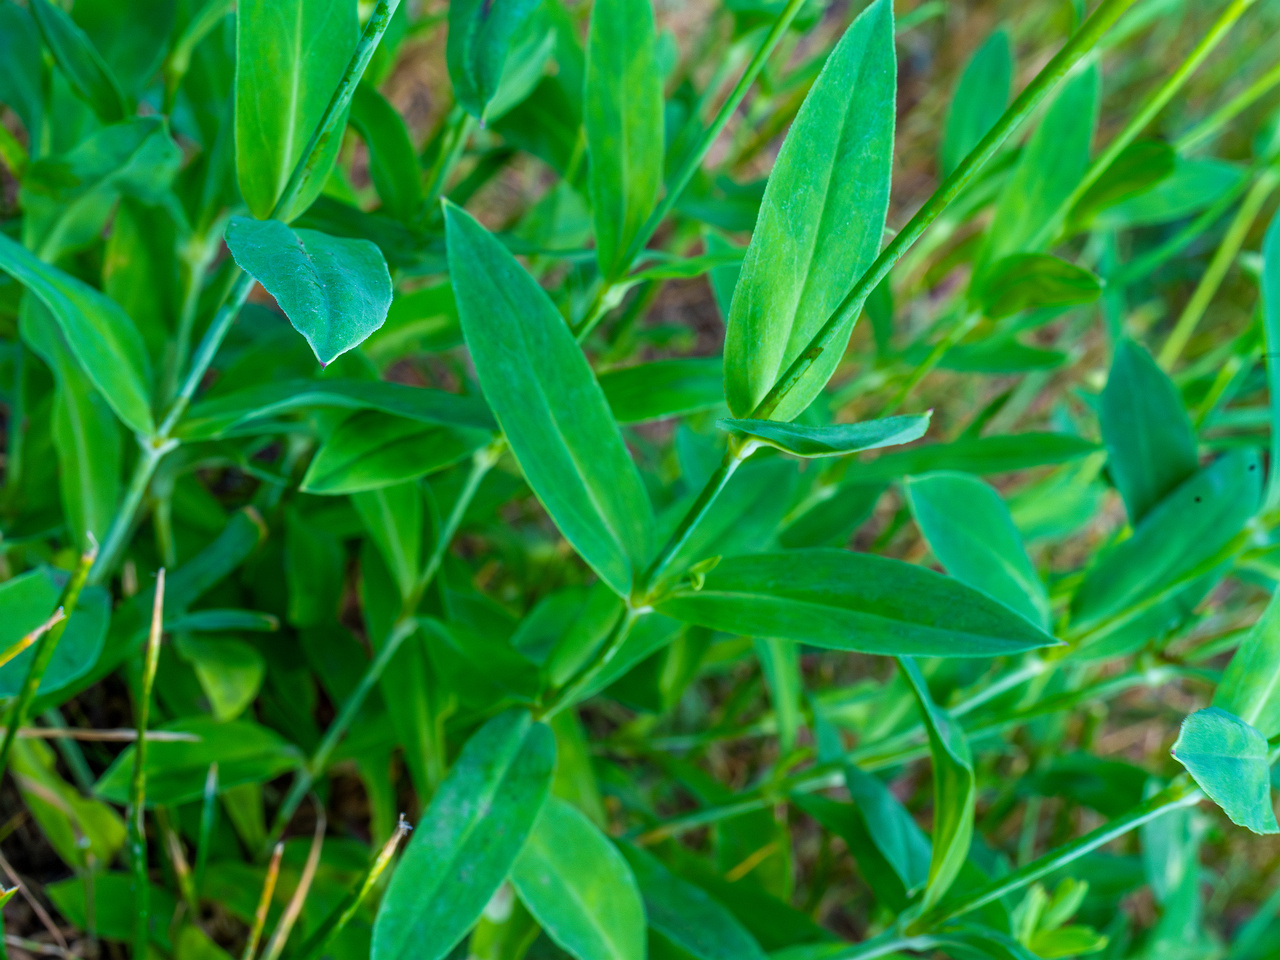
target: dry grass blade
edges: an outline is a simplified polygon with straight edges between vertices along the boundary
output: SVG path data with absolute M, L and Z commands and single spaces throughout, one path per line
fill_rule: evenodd
M 24 727 L 17 732 L 18 739 L 34 739 L 49 740 L 66 739 L 90 742 L 135 742 L 138 738 L 138 730 L 129 728 L 92 729 L 57 728 L 44 727 Z M 196 734 L 174 731 L 147 731 L 146 740 L 153 742 L 200 742 L 201 738 Z M 0 726 L 0 733 L 7 733 L 7 727 Z
M 0 853 L 0 868 L 31 908 L 41 923 L 64 952 L 68 950 L 68 945 L 61 931 L 53 921 L 51 916 L 38 899 L 34 897 L 5 857 Z
M 266 920 L 278 877 L 280 864 L 285 844 L 281 842 L 276 844 L 268 866 L 249 939 L 242 954 L 242 960 L 253 960 Z
M 297 887 L 270 940 L 263 954 L 264 960 L 277 960 L 302 909 L 319 864 L 327 824 L 323 808 L 313 797 L 317 812 L 317 820 L 312 844 Z
M 16 642 L 0 654 L 0 666 L 7 664 L 32 645 L 43 635 L 67 618 L 63 609 L 60 605 L 49 619 Z

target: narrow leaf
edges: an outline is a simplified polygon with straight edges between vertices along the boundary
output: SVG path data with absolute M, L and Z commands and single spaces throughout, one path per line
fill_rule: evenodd
M 30 10 L 44 40 L 55 60 L 75 91 L 104 123 L 113 123 L 122 120 L 128 112 L 119 84 L 100 54 L 83 31 L 67 14 L 47 0 L 32 0 Z
M 369 150 L 370 174 L 382 204 L 382 211 L 400 220 L 413 220 L 422 211 L 422 171 L 403 119 L 393 106 L 369 82 L 357 86 L 351 105 L 350 123 L 358 132 Z
M 1245 636 L 1228 665 L 1214 694 L 1213 705 L 1237 716 L 1258 730 L 1263 737 L 1269 739 L 1280 732 L 1280 602 L 1278 593 L 1273 595 L 1262 615 Z
M 815 426 L 769 420 L 725 419 L 716 422 L 720 428 L 741 437 L 749 438 L 791 454 L 807 458 L 844 455 L 856 452 L 912 442 L 927 433 L 931 414 L 893 417 L 858 423 Z
M 456 100 L 471 114 L 479 120 L 485 116 L 486 108 L 499 89 L 505 64 L 516 35 L 538 6 L 538 0 L 460 0 L 449 4 L 446 61 Z
M 1013 68 L 1013 55 L 1008 31 L 1002 27 L 993 31 L 965 66 L 951 99 L 940 149 L 941 172 L 945 176 L 950 174 L 996 122 L 1004 111 L 1009 99 Z
M 718 407 L 723 403 L 722 364 L 719 358 L 682 358 L 656 361 L 612 369 L 599 375 L 599 382 L 615 418 L 621 423 L 639 423 L 689 414 Z

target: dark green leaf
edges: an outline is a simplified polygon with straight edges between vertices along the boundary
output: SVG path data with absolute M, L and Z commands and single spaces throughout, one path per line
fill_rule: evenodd
M 486 396 L 529 483 L 567 540 L 619 595 L 628 595 L 634 573 L 647 560 L 653 523 L 648 497 L 590 368 L 564 322 L 544 292 L 512 256 L 467 213 L 448 203 L 446 209 L 450 267 L 463 331 Z
M 446 59 L 456 101 L 477 118 L 484 118 L 487 106 L 498 91 L 506 61 L 517 33 L 538 7 L 538 0 L 460 0 L 449 5 Z
M 627 251 L 654 207 L 662 180 L 664 135 L 662 77 L 656 63 L 655 46 L 656 36 L 650 0 L 598 0 L 593 4 L 587 43 L 584 109 L 590 191 L 600 272 L 609 281 L 628 271 Z
M 1078 200 L 1069 215 L 1072 222 L 1082 227 L 1088 227 L 1099 212 L 1132 197 L 1143 194 L 1173 174 L 1176 163 L 1175 151 L 1165 142 L 1153 140 L 1138 140 L 1128 145 L 1100 177 Z
M 1262 615 L 1244 637 L 1227 667 L 1214 694 L 1213 705 L 1239 717 L 1268 739 L 1280 732 L 1280 592 L 1273 595 Z
M 59 462 L 59 481 L 64 511 L 75 543 L 86 544 L 89 536 L 103 540 L 116 511 L 121 482 L 122 456 L 121 432 L 111 409 L 60 345 L 58 351 L 63 357 L 58 370 L 59 383 L 54 396 L 53 419 L 53 439 Z
M 879 253 L 889 194 L 895 115 L 896 68 L 892 3 L 878 0 L 860 15 L 832 52 L 791 127 L 769 179 L 757 226 L 746 254 L 729 317 L 725 350 L 725 396 L 733 416 L 745 419 L 814 336 L 854 282 Z M 840 333 L 772 416 L 787 422 L 806 408 L 827 382 L 841 357 L 855 316 L 848 316 Z
M 1240 718 L 1216 706 L 1189 715 L 1183 722 L 1171 754 L 1189 771 L 1196 782 L 1233 822 L 1258 834 L 1280 833 L 1272 805 L 1268 743 L 1261 733 Z
M 923 473 L 935 470 L 956 470 L 985 476 L 1059 463 L 1077 459 L 1095 451 L 1097 446 L 1077 436 L 1059 433 L 1025 433 L 964 439 L 942 444 L 920 445 L 907 450 L 890 452 L 857 467 L 856 478 L 859 483 L 894 479 L 903 475 Z
M 725 559 L 706 575 L 702 588 L 682 587 L 656 604 L 660 613 L 716 629 L 743 635 L 781 637 L 821 647 L 885 654 L 937 656 L 989 656 L 1052 645 L 1056 642 L 1014 612 L 957 581 L 918 566 L 876 556 L 826 549 L 810 549 Z
M 29 168 L 23 182 L 24 193 L 66 203 L 83 198 L 97 191 L 117 191 L 147 203 L 157 203 L 165 196 L 182 162 L 182 151 L 170 134 L 167 123 L 159 116 L 134 118 L 102 128 L 80 142 L 69 152 L 36 160 Z
M 270 215 L 328 105 L 356 45 L 358 28 L 356 7 L 346 0 L 240 0 L 236 6 L 235 134 L 237 176 L 241 193 L 253 216 L 262 220 Z M 343 139 L 336 132 L 322 144 L 311 176 L 290 208 L 280 213 L 286 222 L 305 210 L 323 189 Z
M 997 121 L 1008 103 L 1013 69 L 1013 55 L 1008 31 L 1002 27 L 992 32 L 966 65 L 951 99 L 940 149 L 941 174 L 949 175 Z
M 398 587 L 402 599 L 411 595 L 420 572 L 423 535 L 423 506 L 421 489 L 416 480 L 355 493 L 351 501 Z
M 476 921 L 522 851 L 547 798 L 555 764 L 555 739 L 548 726 L 532 722 L 527 711 L 511 710 L 496 716 L 470 737 L 413 834 L 383 898 L 374 924 L 372 952 L 373 960 L 398 960 L 411 954 L 424 960 L 441 960 Z
M 981 293 L 981 305 L 985 315 L 993 319 L 999 319 L 1025 310 L 1090 303 L 1100 296 L 1102 288 L 1099 278 L 1089 271 L 1047 254 L 1011 254 L 990 266 Z
M 41 34 L 55 61 L 77 94 L 86 101 L 104 123 L 113 123 L 124 119 L 128 112 L 120 86 L 100 54 L 83 31 L 67 14 L 47 0 L 31 0 L 30 9 Z
M 359 133 L 369 150 L 371 178 L 382 202 L 382 210 L 401 220 L 412 220 L 418 216 L 423 201 L 421 167 L 403 120 L 393 106 L 371 84 L 363 83 L 357 87 L 352 101 L 350 123 Z
M 722 364 L 719 358 L 684 358 L 649 362 L 610 370 L 599 375 L 599 382 L 615 418 L 621 423 L 637 423 L 674 417 L 716 408 L 723 402 Z
M 226 243 L 238 265 L 253 277 L 272 295 L 295 328 L 306 338 L 322 367 L 365 340 L 384 323 L 392 298 L 390 273 L 379 249 L 371 241 L 336 237 L 304 229 L 293 230 L 276 220 L 258 221 L 242 217 L 232 217 L 226 229 Z
M 101 653 L 111 616 L 111 597 L 102 587 L 88 587 L 83 591 L 55 649 L 52 658 L 40 682 L 39 693 L 48 694 L 64 688 L 87 673 L 97 661 Z M 68 575 L 48 567 L 39 567 L 0 583 L 0 651 L 6 651 L 50 618 L 54 611 Z M 21 690 L 36 649 L 29 647 L 0 667 L 0 696 L 13 697 Z
M 645 938 L 646 914 L 631 868 L 608 839 L 580 811 L 555 796 L 545 803 L 525 846 L 512 867 L 512 879 L 520 898 L 551 939 L 577 960 L 643 960 L 646 956 Z
M 893 417 L 858 423 L 815 426 L 769 420 L 727 419 L 717 421 L 717 426 L 737 436 L 771 446 L 790 454 L 806 458 L 844 455 L 882 447 L 909 443 L 923 436 L 928 428 L 931 414 Z
M 1186 158 L 1178 155 L 1171 175 L 1137 194 L 1097 213 L 1094 220 L 1094 226 L 1108 229 L 1127 228 L 1165 223 L 1177 220 L 1208 207 L 1238 185 L 1243 174 L 1240 167 L 1214 157 Z
M 43 73 L 40 38 L 34 19 L 26 9 L 15 3 L 0 4 L 0 100 L 9 106 L 20 118 L 28 133 L 31 142 L 39 142 L 44 110 L 42 89 Z

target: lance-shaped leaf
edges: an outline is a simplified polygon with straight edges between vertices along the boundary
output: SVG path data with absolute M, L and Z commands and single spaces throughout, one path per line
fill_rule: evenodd
M 548 726 L 532 722 L 526 710 L 509 710 L 493 718 L 470 738 L 418 824 L 384 895 L 374 924 L 372 952 L 373 960 L 397 960 L 408 956 L 437 960 L 447 955 L 477 919 L 516 861 L 547 799 L 555 764 L 555 738 Z
M 889 194 L 895 114 L 896 64 L 891 0 L 877 0 L 858 17 L 832 52 L 791 127 L 768 182 L 756 227 L 744 260 L 729 316 L 725 350 L 725 396 L 735 418 L 749 417 L 783 371 L 799 355 L 880 250 Z M 842 356 L 855 317 L 848 316 L 844 328 L 771 416 L 786 422 L 800 413 L 823 388 Z
M 1089 271 L 1054 256 L 1037 252 L 1007 256 L 991 266 L 980 292 L 980 305 L 987 318 L 998 319 L 1026 310 L 1091 303 L 1101 295 L 1102 287 L 1100 279 Z
M 1003 605 L 954 580 L 920 566 L 871 555 L 817 548 L 767 554 L 726 558 L 704 576 L 700 590 L 693 585 L 680 587 L 657 604 L 658 611 L 669 616 L 740 635 L 779 637 L 823 647 L 880 654 L 939 656 L 990 656 L 1053 645 L 1055 640 Z
M 119 84 L 100 54 L 83 31 L 67 14 L 47 0 L 32 0 L 30 10 L 44 40 L 55 60 L 75 91 L 104 123 L 112 123 L 122 120 L 128 112 Z
M 294 326 L 307 340 L 320 363 L 324 366 L 365 340 L 384 323 L 392 298 L 392 285 L 386 262 L 379 248 L 369 240 L 334 237 L 316 231 L 290 228 L 277 220 L 260 221 L 234 216 L 227 226 L 225 241 L 238 265 L 257 280 L 271 294 Z
M 457 0 L 449 4 L 446 61 L 456 101 L 468 112 L 479 119 L 485 117 L 485 109 L 498 91 L 507 59 L 520 28 L 527 22 L 539 5 L 539 0 Z
M 964 68 L 950 103 L 940 149 L 940 163 L 943 175 L 949 175 L 997 121 L 1008 103 L 1013 69 L 1013 56 L 1008 31 L 1002 27 L 993 31 Z
M 717 426 L 738 436 L 751 439 L 794 455 L 807 458 L 844 455 L 877 448 L 908 443 L 922 437 L 927 431 L 931 414 L 893 417 L 859 423 L 816 426 L 770 420 L 738 419 L 717 420 Z
M 150 406 L 151 370 L 144 343 L 132 321 L 114 301 L 79 280 L 40 260 L 18 243 L 0 233 L 0 270 L 7 272 L 39 299 L 53 317 L 84 372 L 126 425 L 137 432 L 149 435 L 155 430 Z
M 23 182 L 24 195 L 46 197 L 60 203 L 67 203 L 81 198 L 96 190 L 115 190 L 148 203 L 158 203 L 169 188 L 182 162 L 182 151 L 170 134 L 165 119 L 155 116 L 135 118 L 97 130 L 66 153 L 42 158 L 32 163 Z
M 356 6 L 346 0 L 240 0 L 236 6 L 235 134 L 237 176 L 241 192 L 253 217 L 268 218 L 314 133 L 345 70 L 357 42 L 358 23 Z M 319 145 L 319 156 L 311 175 L 297 199 L 282 215 L 286 222 L 307 208 L 323 189 L 342 142 L 340 123 L 333 135 Z
M 934 792 L 934 814 L 929 878 L 921 902 L 921 909 L 926 910 L 944 896 L 967 859 L 973 833 L 976 786 L 970 749 L 962 731 L 946 713 L 934 703 L 924 679 L 913 660 L 905 657 L 898 661 L 915 694 L 928 736 L 933 764 Z
M 401 598 L 410 597 L 420 571 L 423 536 L 423 510 L 422 491 L 416 482 L 407 482 L 355 493 L 351 501 L 398 588 Z
M 600 374 L 599 381 L 616 419 L 621 423 L 637 423 L 673 417 L 715 408 L 723 402 L 722 364 L 719 358 L 680 358 L 661 360 L 613 369 Z
M 906 450 L 888 452 L 858 467 L 855 482 L 861 483 L 894 479 L 901 476 L 939 470 L 955 470 L 983 475 L 997 474 L 1070 461 L 1098 450 L 1096 445 L 1080 437 L 1062 433 L 1031 432 L 1020 434 L 966 438 L 947 443 L 919 445 Z
M 663 863 L 640 847 L 628 843 L 621 846 L 620 850 L 632 869 L 642 897 L 651 935 L 660 937 L 680 955 L 699 960 L 764 960 L 765 954 L 755 939 L 728 910 L 701 888 L 669 871 Z
M 550 938 L 577 960 L 645 960 L 645 909 L 630 866 L 613 845 L 585 815 L 565 801 L 553 796 L 547 801 L 512 870 L 512 880 L 521 899 Z
M 1108 471 L 1124 501 L 1131 523 L 1137 525 L 1154 506 L 1199 469 L 1196 436 L 1177 387 L 1143 347 L 1126 338 L 1117 345 L 1107 384 L 1100 397 L 1098 416 L 1102 437 L 1108 451 Z
M 1239 717 L 1217 707 L 1210 707 L 1190 715 L 1184 720 L 1172 751 L 1173 756 L 1189 771 L 1196 782 L 1214 802 L 1218 804 L 1233 822 L 1259 834 L 1280 833 L 1271 800 L 1270 767 L 1267 760 L 1269 746 L 1262 734 Z
M 628 595 L 635 570 L 647 559 L 653 524 L 652 506 L 593 373 L 552 301 L 509 252 L 466 212 L 451 204 L 445 204 L 449 262 L 463 332 L 485 394 L 532 489 L 569 542 L 616 593 Z
M 411 220 L 417 216 L 422 203 L 422 170 L 403 119 L 391 104 L 370 83 L 362 83 L 357 89 L 352 101 L 350 123 L 359 133 L 369 150 L 370 174 L 385 212 L 401 220 Z
M 1280 732 L 1280 593 L 1275 593 L 1261 616 L 1245 636 L 1232 658 L 1214 694 L 1213 705 L 1238 716 L 1268 739 Z
M 1007 506 L 996 491 L 974 475 L 952 472 L 937 472 L 907 479 L 905 486 L 910 509 L 936 558 L 952 576 L 1010 607 L 1044 630 L 1049 626 L 1048 595 L 1028 555 Z
M 626 252 L 654 207 L 662 180 L 664 133 L 662 75 L 656 60 L 656 34 L 650 0 L 602 0 L 593 4 L 586 51 L 584 118 L 589 165 L 589 183 L 599 267 L 606 280 L 616 279 L 627 271 Z

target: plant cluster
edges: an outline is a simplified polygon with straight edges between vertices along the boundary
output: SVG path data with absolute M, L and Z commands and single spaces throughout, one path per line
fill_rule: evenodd
M 634 0 L 72 0 L 0 0 L 0 399 L 4 422 L 0 499 L 0 831 L 6 947 L 15 955 L 333 960 L 841 960 L 918 955 L 1007 960 L 1066 957 L 1259 960 L 1280 954 L 1280 902 L 1271 779 L 1280 739 L 1280 433 L 1280 218 L 1267 230 L 1280 175 L 1278 0 L 1029 0 L 995 11 L 976 4 L 746 0 L 690 5 Z

